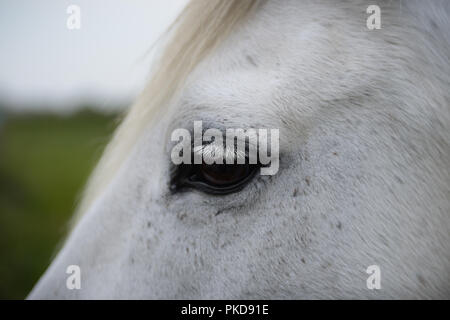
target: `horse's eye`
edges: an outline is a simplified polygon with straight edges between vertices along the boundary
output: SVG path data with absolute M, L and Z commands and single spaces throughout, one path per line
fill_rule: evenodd
M 251 180 L 259 167 L 258 165 L 242 164 L 213 164 L 209 165 L 204 163 L 197 165 L 185 165 L 185 164 L 178 166 L 175 173 L 172 178 L 171 185 L 171 189 L 174 191 L 187 187 L 198 189 L 207 193 L 219 195 L 227 194 L 239 191 Z

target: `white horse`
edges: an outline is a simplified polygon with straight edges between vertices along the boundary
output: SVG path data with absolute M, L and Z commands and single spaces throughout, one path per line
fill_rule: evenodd
M 162 54 L 147 89 L 130 111 L 115 135 L 91 180 L 80 208 L 78 221 L 61 251 L 31 293 L 29 298 L 315 298 L 450 298 L 450 5 L 448 1 L 315 1 L 193 0 L 171 28 Z M 201 189 L 195 185 L 184 186 L 173 173 L 177 170 L 170 158 L 172 131 L 176 128 L 190 128 L 196 119 L 213 128 L 280 128 L 280 166 L 277 175 L 248 177 L 248 172 L 219 171 L 217 180 L 204 178 Z M 365 22 L 371 15 L 365 11 L 371 3 L 381 7 L 381 29 L 370 30 Z M 221 189 L 221 179 L 233 182 L 234 176 L 246 181 L 239 189 L 211 196 L 207 188 Z M 80 266 L 81 289 L 68 290 L 66 269 L 71 265 Z M 365 272 L 374 264 L 379 271 L 371 275 Z M 373 277 L 382 286 L 369 289 Z

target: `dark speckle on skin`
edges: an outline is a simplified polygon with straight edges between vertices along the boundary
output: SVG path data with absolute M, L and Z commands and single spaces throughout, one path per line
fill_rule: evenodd
M 438 26 L 434 20 L 430 20 L 431 25 L 434 30 L 437 30 L 438 28 Z
M 421 285 L 426 286 L 426 281 L 422 275 L 418 274 L 417 273 L 417 278 Z
M 333 152 L 334 157 L 335 156 L 338 156 L 338 153 L 337 152 Z
M 395 178 L 400 184 L 404 184 L 403 180 L 399 177 L 398 176 L 394 176 Z
M 384 235 L 380 234 L 379 237 L 380 239 L 386 247 L 389 247 L 389 243 L 387 239 Z
M 293 193 L 293 197 L 296 197 L 298 194 L 298 190 L 299 189 L 295 188 Z
M 337 227 L 340 231 L 342 228 L 342 223 L 339 221 L 336 226 L 337 226 Z
M 143 197 L 143 191 L 144 187 L 143 183 L 138 183 L 138 185 L 136 187 L 136 192 L 137 200 L 140 201 Z
M 148 221 L 147 224 L 147 228 L 150 228 L 152 225 L 150 221 Z
M 311 178 L 307 177 L 306 176 L 305 181 L 308 187 L 309 185 L 310 187 L 310 179 Z
M 304 258 L 301 258 L 301 261 L 304 265 L 306 262 Z
M 178 212 L 177 217 L 179 220 L 184 220 L 182 219 L 186 218 L 187 214 L 185 213 L 179 213 Z
M 249 55 L 247 55 L 246 58 L 247 61 L 252 65 L 256 67 L 257 67 L 257 64 L 253 58 Z

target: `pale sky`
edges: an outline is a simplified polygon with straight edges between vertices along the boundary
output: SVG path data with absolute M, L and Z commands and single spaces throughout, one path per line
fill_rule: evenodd
M 132 101 L 142 88 L 148 74 L 152 55 L 146 54 L 153 43 L 173 20 L 188 0 L 0 0 L 0 102 L 5 101 L 16 109 L 31 110 L 42 107 L 54 110 L 68 110 L 83 101 L 93 100 L 106 109 L 120 102 Z M 81 8 L 81 30 L 69 30 L 66 25 L 69 15 L 66 11 L 68 6 L 73 4 Z

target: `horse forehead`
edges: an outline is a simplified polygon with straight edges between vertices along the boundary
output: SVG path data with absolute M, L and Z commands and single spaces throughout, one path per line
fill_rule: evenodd
M 349 58 L 349 37 L 332 30 L 329 25 L 324 25 L 306 16 L 302 11 L 302 4 L 297 1 L 280 1 L 266 6 L 247 21 L 228 38 L 208 57 L 204 59 L 190 75 L 178 106 L 178 114 L 180 118 L 197 120 L 204 116 L 214 118 L 222 116 L 229 120 L 238 119 L 243 123 L 256 122 L 276 126 L 288 123 L 294 127 L 309 117 L 322 101 L 345 98 L 348 92 L 352 92 L 354 87 L 363 85 L 365 81 L 371 81 L 365 77 L 357 77 L 363 72 L 364 64 Z M 349 23 L 341 28 L 353 28 L 353 24 Z M 371 60 L 371 55 L 364 57 L 366 63 Z

